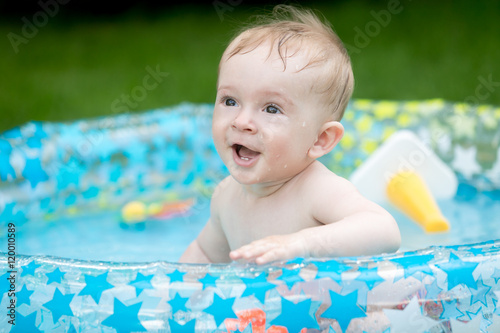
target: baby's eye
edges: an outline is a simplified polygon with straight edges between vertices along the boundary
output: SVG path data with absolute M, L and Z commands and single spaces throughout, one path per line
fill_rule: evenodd
M 265 109 L 266 112 L 272 114 L 276 114 L 281 113 L 280 109 L 277 107 L 273 105 L 268 105 Z
M 224 101 L 224 105 L 229 106 L 237 106 L 237 104 L 235 100 L 231 98 L 226 98 Z

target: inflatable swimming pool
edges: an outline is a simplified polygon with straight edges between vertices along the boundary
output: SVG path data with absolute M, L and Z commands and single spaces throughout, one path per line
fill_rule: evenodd
M 235 264 L 219 265 L 189 265 L 174 262 L 206 220 L 208 203 L 212 189 L 227 173 L 216 154 L 211 138 L 211 105 L 186 104 L 136 115 L 119 115 L 64 124 L 33 122 L 0 134 L 0 247 L 1 332 L 306 332 L 500 332 L 500 309 L 497 305 L 500 294 L 500 233 L 497 229 L 500 209 L 499 108 L 448 103 L 441 100 L 410 102 L 356 100 L 350 103 L 343 122 L 347 132 L 339 147 L 322 160 L 332 170 L 346 177 L 392 133 L 401 128 L 411 129 L 439 155 L 456 173 L 460 182 L 455 199 L 439 203 L 452 224 L 451 233 L 428 236 L 396 214 L 403 234 L 403 250 L 396 254 L 350 258 L 298 259 L 264 266 Z M 118 211 L 131 200 L 143 202 L 150 208 L 159 202 L 195 202 L 188 212 L 180 211 L 177 218 L 133 224 L 124 224 Z M 119 235 L 118 244 L 110 235 Z

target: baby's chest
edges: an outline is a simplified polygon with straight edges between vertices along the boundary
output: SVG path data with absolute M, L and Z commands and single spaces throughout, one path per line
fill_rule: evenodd
M 291 202 L 272 205 L 258 205 L 254 206 L 234 205 L 220 213 L 220 220 L 231 249 L 235 249 L 251 242 L 268 236 L 294 233 L 305 228 L 319 225 L 312 217 L 307 208 L 295 202 Z

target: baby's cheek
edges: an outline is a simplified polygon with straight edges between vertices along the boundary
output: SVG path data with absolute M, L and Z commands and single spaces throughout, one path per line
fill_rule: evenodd
M 223 145 L 224 144 L 225 132 L 223 127 L 219 125 L 215 125 L 215 123 L 212 127 L 212 131 L 214 143 L 217 149 L 221 148 Z
M 216 110 L 213 115 L 212 126 L 212 131 L 214 135 L 224 133 L 231 119 L 227 119 L 227 116 L 224 116 L 222 112 Z
M 223 127 L 221 122 L 214 118 L 212 125 L 212 132 L 214 136 L 223 132 Z
M 270 127 L 265 127 L 260 130 L 258 134 L 258 138 L 260 142 L 267 144 L 271 144 L 275 141 L 276 135 L 279 131 L 278 129 L 272 126 L 268 126 Z

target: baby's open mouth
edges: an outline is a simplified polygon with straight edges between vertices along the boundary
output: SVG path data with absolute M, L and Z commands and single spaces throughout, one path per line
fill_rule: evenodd
M 241 160 L 248 161 L 254 158 L 260 154 L 259 152 L 250 149 L 242 145 L 236 144 L 234 144 L 233 147 L 237 155 Z

